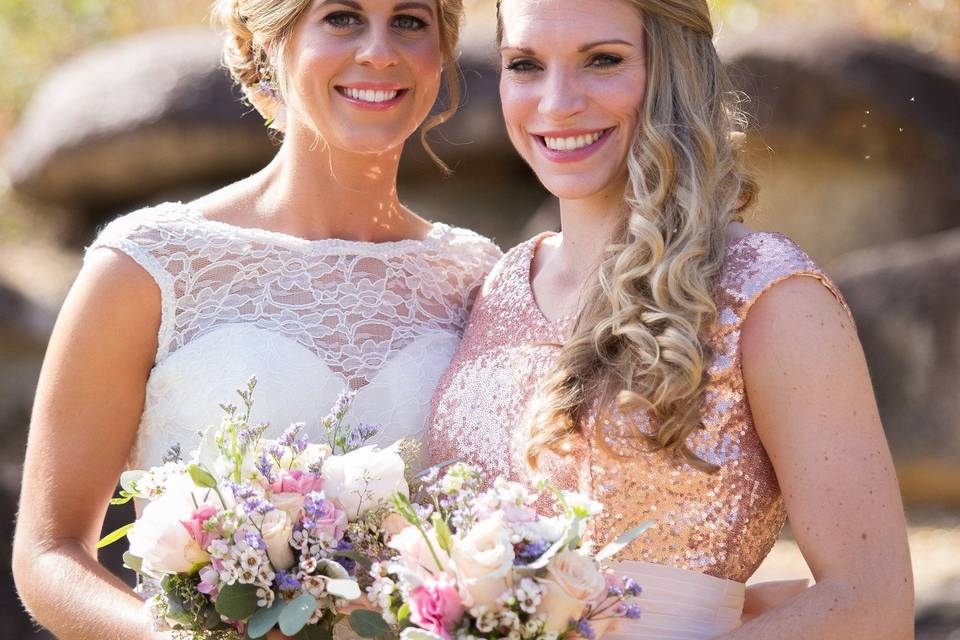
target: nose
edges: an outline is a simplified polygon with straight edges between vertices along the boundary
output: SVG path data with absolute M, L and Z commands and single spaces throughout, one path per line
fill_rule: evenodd
M 369 28 L 359 44 L 355 57 L 356 63 L 378 69 L 385 69 L 398 63 L 396 52 L 391 44 L 389 34 L 383 29 Z
M 550 120 L 557 122 L 563 122 L 587 109 L 587 94 L 574 74 L 562 69 L 554 69 L 546 77 L 538 107 L 539 114 Z

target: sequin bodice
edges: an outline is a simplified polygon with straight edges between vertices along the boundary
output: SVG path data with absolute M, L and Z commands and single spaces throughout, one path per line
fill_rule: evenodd
M 618 555 L 618 559 L 647 561 L 743 582 L 754 572 L 774 543 L 785 520 L 785 510 L 775 473 L 755 430 L 746 397 L 740 357 L 740 329 L 749 309 L 767 288 L 793 275 L 818 278 L 850 313 L 837 287 L 796 244 L 778 233 L 756 232 L 730 242 L 715 293 L 718 316 L 707 337 L 713 357 L 708 371 L 709 383 L 701 417 L 705 428 L 694 433 L 687 442 L 699 457 L 720 466 L 716 474 L 706 474 L 624 436 L 637 426 L 649 434 L 654 428 L 646 415 L 598 421 L 595 414 L 585 418 L 584 439 L 565 457 L 543 454 L 540 469 L 562 487 L 587 493 L 605 506 L 589 535 L 601 546 L 643 520 L 652 519 L 656 524 Z M 511 250 L 491 272 L 479 296 L 459 350 L 438 385 L 428 423 L 428 455 L 433 464 L 457 458 L 480 466 L 491 476 L 500 475 L 526 482 L 532 477 L 524 459 L 529 412 L 536 390 L 554 363 L 558 345 L 570 331 L 569 322 L 546 320 L 536 303 L 530 285 L 530 264 L 543 234 Z M 608 446 L 598 446 L 601 437 Z

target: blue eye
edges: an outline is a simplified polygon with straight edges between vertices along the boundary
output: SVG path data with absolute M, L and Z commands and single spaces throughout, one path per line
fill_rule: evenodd
M 355 14 L 343 12 L 338 12 L 329 15 L 323 20 L 331 26 L 337 29 L 346 29 L 361 24 L 360 18 Z
M 526 73 L 534 71 L 538 68 L 536 66 L 532 61 L 524 59 L 520 59 L 509 62 L 505 67 L 507 70 L 519 73 Z
M 610 54 L 600 54 L 591 59 L 590 66 L 601 67 L 601 68 L 615 66 L 623 61 L 622 57 Z
M 394 26 L 402 30 L 417 31 L 427 27 L 427 23 L 417 17 L 406 15 L 400 15 L 395 17 L 394 22 Z

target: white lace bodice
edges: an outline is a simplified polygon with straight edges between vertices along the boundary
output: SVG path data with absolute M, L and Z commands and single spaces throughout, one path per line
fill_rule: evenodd
M 206 219 L 198 212 L 177 202 L 132 212 L 109 223 L 87 251 L 103 247 L 123 251 L 149 273 L 160 288 L 162 312 L 155 363 L 147 383 L 144 410 L 130 464 L 138 469 L 158 464 L 170 446 L 180 444 L 185 453 L 196 446 L 199 432 L 221 418 L 220 404 L 238 401 L 236 394 L 254 374 L 258 379 L 252 420 L 271 423 L 270 434 L 277 434 L 293 422 L 305 422 L 311 438 L 322 441 L 320 422 L 341 392 L 348 389 L 358 392 L 350 420 L 381 425 L 376 442 L 386 445 L 401 437 L 421 438 L 433 389 L 457 347 L 476 290 L 501 253 L 492 242 L 472 232 L 436 222 L 426 239 L 373 243 L 329 239 L 312 241 L 266 230 L 239 227 Z

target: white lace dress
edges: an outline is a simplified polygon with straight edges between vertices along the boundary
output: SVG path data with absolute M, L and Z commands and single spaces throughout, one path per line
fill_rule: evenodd
M 436 223 L 425 239 L 375 243 L 329 239 L 312 241 L 288 235 L 212 221 L 183 204 L 170 203 L 133 212 L 110 222 L 87 251 L 106 246 L 127 254 L 152 276 L 160 289 L 162 312 L 155 363 L 148 379 L 143 414 L 129 463 L 134 469 L 157 465 L 171 446 L 178 443 L 185 454 L 197 445 L 201 431 L 222 417 L 221 403 L 240 403 L 236 393 L 252 375 L 258 377 L 252 421 L 270 423 L 269 435 L 277 435 L 293 422 L 306 422 L 308 436 L 322 442 L 321 420 L 344 389 L 357 391 L 351 421 L 381 425 L 375 441 L 384 446 L 402 437 L 422 438 L 432 394 L 459 341 L 476 291 L 501 252 L 492 242 L 470 231 Z

